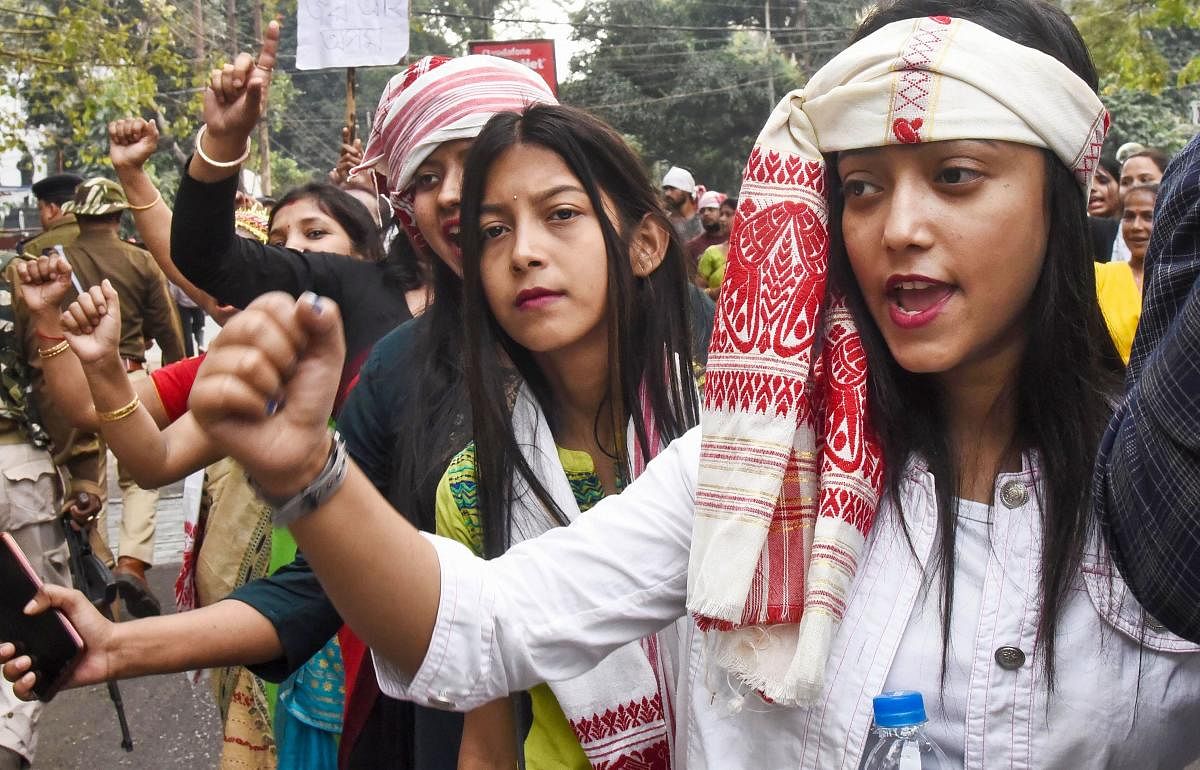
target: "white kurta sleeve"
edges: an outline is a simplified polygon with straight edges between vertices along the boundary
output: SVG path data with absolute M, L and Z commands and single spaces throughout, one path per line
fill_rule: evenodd
M 487 562 L 474 556 L 462 544 L 426 534 L 437 550 L 441 568 L 441 593 L 437 619 L 428 653 L 416 675 L 410 678 L 377 653 L 374 658 L 381 691 L 390 696 L 444 709 L 469 710 L 504 695 L 548 681 L 567 680 L 586 672 L 618 647 L 661 630 L 685 613 L 687 571 L 701 434 L 698 427 L 669 445 L 622 494 L 606 498 L 572 524 L 516 545 L 501 557 Z

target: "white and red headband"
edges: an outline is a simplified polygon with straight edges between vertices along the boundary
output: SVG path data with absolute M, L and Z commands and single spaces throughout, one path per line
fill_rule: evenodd
M 400 220 L 418 245 L 424 243 L 412 222 L 410 189 L 417 168 L 441 143 L 476 137 L 490 118 L 498 112 L 520 111 L 533 104 L 557 104 L 544 79 L 526 66 L 502 58 L 482 55 L 470 55 L 458 58 L 424 57 L 390 80 L 381 97 L 362 161 L 351 173 L 372 170 L 385 180 L 386 190 Z
M 688 585 L 688 608 L 708 635 L 714 661 L 771 700 L 789 705 L 809 703 L 822 693 L 825 664 L 882 491 L 882 455 L 867 412 L 867 361 L 843 298 L 826 295 L 829 231 L 824 152 L 959 139 L 1004 140 L 1052 150 L 1087 190 L 1108 126 L 1108 114 L 1092 89 L 1060 61 L 961 19 L 929 17 L 891 23 L 846 49 L 779 103 L 761 132 L 746 167 L 706 372 L 702 448 Z

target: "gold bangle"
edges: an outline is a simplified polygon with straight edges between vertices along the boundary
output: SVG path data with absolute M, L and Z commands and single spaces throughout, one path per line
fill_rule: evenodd
M 127 404 L 115 410 L 107 412 L 100 412 L 96 415 L 101 422 L 111 423 L 119 421 L 134 413 L 140 405 L 140 398 L 135 394 L 132 400 Z
M 195 142 L 195 151 L 207 164 L 216 168 L 226 169 L 238 167 L 249 158 L 251 149 L 251 139 L 247 137 L 245 150 L 242 156 L 232 161 L 218 161 L 211 158 L 204 150 L 202 146 L 202 138 L 206 135 L 207 129 L 207 124 L 202 124 L 198 130 Z
M 69 347 L 68 343 L 65 339 L 49 348 L 38 348 L 38 354 L 41 359 L 49 359 L 64 353 Z
M 150 203 L 143 205 L 133 205 L 130 201 L 129 206 L 130 210 L 135 211 L 145 211 L 151 209 L 158 203 L 163 200 L 160 192 L 156 190 L 156 196 Z

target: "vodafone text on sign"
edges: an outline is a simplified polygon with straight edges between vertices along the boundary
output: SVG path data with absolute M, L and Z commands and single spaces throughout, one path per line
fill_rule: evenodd
M 549 39 L 498 41 L 469 41 L 468 52 L 472 54 L 492 55 L 518 62 L 530 68 L 542 76 L 553 93 L 557 95 L 557 79 L 554 41 Z

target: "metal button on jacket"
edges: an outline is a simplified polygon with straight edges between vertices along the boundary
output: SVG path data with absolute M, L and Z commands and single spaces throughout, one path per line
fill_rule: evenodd
M 1017 647 L 1009 646 L 1002 646 L 995 651 L 995 659 L 999 666 L 1006 670 L 1014 670 L 1018 669 L 1024 665 L 1026 658 L 1025 653 Z
M 1029 492 L 1026 486 L 1023 482 L 1015 480 L 1010 480 L 1001 486 L 1000 495 L 1001 501 L 1007 508 L 1012 509 L 1018 508 L 1026 504 L 1029 500 Z
M 456 705 L 454 700 L 448 697 L 446 693 L 440 693 L 440 694 L 430 697 L 428 701 L 429 706 L 436 709 L 447 710 L 454 710 Z

